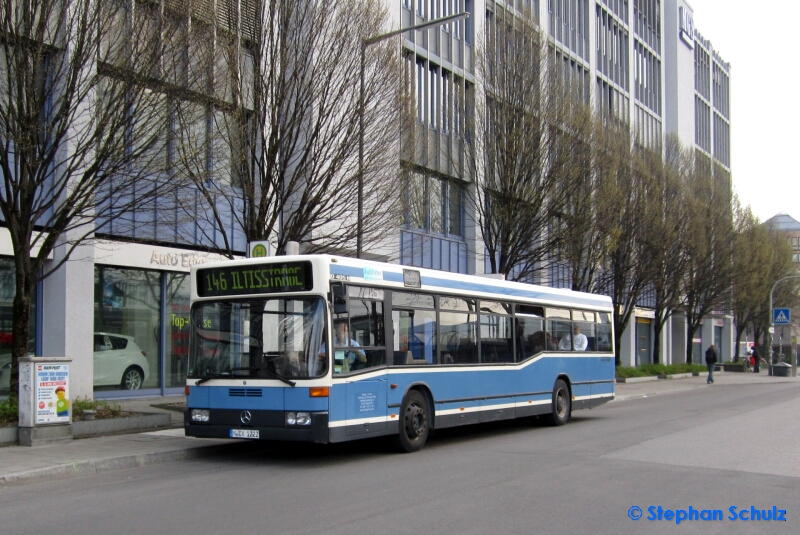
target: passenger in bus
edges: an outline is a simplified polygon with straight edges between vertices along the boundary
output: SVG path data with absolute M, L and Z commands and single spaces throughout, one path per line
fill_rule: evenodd
M 582 328 L 577 324 L 573 324 L 573 335 L 567 334 L 562 337 L 559 343 L 559 350 L 566 351 L 574 350 L 575 351 L 586 351 L 588 344 L 588 340 L 586 336 L 580 332 Z M 574 344 L 574 348 L 570 346 Z
M 530 347 L 532 347 L 533 354 L 535 354 L 546 351 L 556 351 L 557 346 L 549 332 L 542 331 L 538 331 L 529 337 Z

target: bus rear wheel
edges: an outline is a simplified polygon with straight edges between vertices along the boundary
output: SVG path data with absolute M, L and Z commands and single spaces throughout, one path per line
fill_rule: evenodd
M 549 418 L 552 425 L 557 426 L 564 425 L 569 419 L 571 411 L 571 401 L 570 392 L 564 380 L 558 379 L 555 384 L 553 392 L 551 413 Z
M 401 418 L 399 431 L 395 441 L 397 449 L 402 452 L 407 452 L 409 453 L 419 451 L 425 444 L 430 430 L 429 411 L 428 404 L 424 396 L 418 391 L 412 390 L 405 397 L 401 407 Z

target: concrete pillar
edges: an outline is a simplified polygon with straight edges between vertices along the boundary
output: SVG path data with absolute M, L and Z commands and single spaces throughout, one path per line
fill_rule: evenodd
M 72 359 L 70 371 L 71 386 L 70 393 L 71 397 L 93 397 L 93 340 L 94 308 L 94 250 L 93 245 L 88 244 L 77 247 L 67 262 L 43 282 L 42 351 L 44 357 L 67 357 Z M 54 250 L 54 258 L 45 269 L 54 266 L 66 251 L 66 245 L 61 245 Z
M 622 334 L 620 341 L 620 366 L 635 366 L 636 343 L 635 334 L 636 327 L 635 318 L 632 317 L 632 321 L 629 322 L 627 327 Z

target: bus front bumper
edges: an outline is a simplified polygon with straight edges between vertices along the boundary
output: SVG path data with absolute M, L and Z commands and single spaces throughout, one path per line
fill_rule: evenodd
M 191 408 L 187 408 L 184 413 L 184 428 L 186 436 L 201 438 L 235 438 L 233 431 L 258 431 L 258 440 L 293 441 L 298 442 L 329 443 L 328 412 L 311 412 L 311 425 L 301 426 L 289 426 L 285 424 L 285 411 L 262 411 L 254 410 L 248 411 L 250 415 L 250 426 L 242 423 L 242 411 L 220 410 L 211 410 L 211 420 L 207 423 L 198 423 L 191 420 Z

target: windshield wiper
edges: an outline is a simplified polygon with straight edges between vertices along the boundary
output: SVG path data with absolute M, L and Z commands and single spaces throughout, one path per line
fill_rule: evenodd
M 211 374 L 202 377 L 195 382 L 195 387 L 196 386 L 216 378 L 227 378 L 231 376 L 231 373 L 227 372 Z M 247 369 L 246 367 L 242 369 Z
M 251 367 L 235 367 L 230 370 L 232 374 L 237 371 L 241 371 L 245 370 L 254 373 L 258 373 L 263 372 L 293 387 L 296 385 L 296 382 L 290 380 L 284 376 L 278 373 L 265 368 Z
M 220 376 L 218 375 L 209 375 L 204 377 L 203 377 L 198 380 L 195 382 L 195 386 L 197 386 L 210 380 L 214 378 L 218 378 Z

